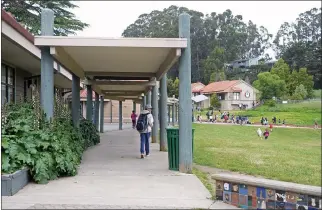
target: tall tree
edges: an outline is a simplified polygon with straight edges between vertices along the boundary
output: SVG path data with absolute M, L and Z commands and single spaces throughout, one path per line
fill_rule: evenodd
M 283 80 L 287 83 L 288 83 L 290 72 L 290 68 L 288 64 L 286 63 L 285 62 L 283 59 L 279 59 L 274 65 L 270 72 L 273 74 L 275 74 L 279 76 L 279 78 Z
M 65 36 L 73 34 L 75 35 L 77 31 L 81 31 L 90 25 L 77 19 L 73 13 L 68 10 L 70 10 L 79 7 L 68 0 L 45 1 L 35 0 L 22 1 L 20 0 L 2 0 L 2 9 L 13 14 L 17 21 L 23 24 L 32 34 L 36 35 L 40 35 L 41 19 L 40 15 L 43 8 L 48 8 L 53 10 L 55 15 L 54 26 L 54 35 L 59 36 Z
M 288 90 L 290 95 L 293 95 L 295 92 L 296 87 L 301 84 L 304 86 L 307 92 L 307 97 L 312 98 L 314 93 L 313 92 L 313 87 L 314 83 L 313 80 L 313 76 L 308 74 L 307 69 L 305 68 L 301 68 L 298 70 L 294 70 L 290 76 L 289 75 Z
M 322 88 L 322 77 L 321 70 L 322 66 L 321 61 L 322 54 L 321 45 L 321 9 L 313 8 L 312 9 L 303 13 L 299 14 L 299 16 L 294 22 L 290 23 L 286 22 L 282 24 L 274 39 L 274 44 L 275 50 L 277 54 L 277 58 L 283 58 L 292 68 L 297 70 L 304 67 L 308 69 L 309 74 L 314 75 L 315 88 Z
M 226 10 L 222 14 L 212 13 L 205 15 L 203 13 L 183 7 L 171 6 L 161 11 L 155 10 L 148 14 L 143 14 L 132 24 L 127 27 L 123 33 L 124 37 L 153 37 L 157 38 L 164 37 L 178 37 L 178 16 L 183 12 L 187 12 L 191 17 L 191 34 L 192 68 L 192 82 L 200 81 L 204 83 L 208 82 L 212 73 L 209 69 L 205 69 L 203 64 L 205 59 L 216 49 L 220 48 L 224 49 L 226 58 L 224 62 L 228 62 L 242 58 L 254 57 L 262 55 L 264 51 L 267 47 L 271 36 L 264 27 L 259 27 L 252 23 L 248 26 L 243 20 L 241 15 L 234 16 L 230 10 Z M 179 75 L 176 66 L 167 75 L 173 79 Z

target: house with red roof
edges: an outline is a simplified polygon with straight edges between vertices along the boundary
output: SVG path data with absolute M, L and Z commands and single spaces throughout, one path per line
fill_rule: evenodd
M 210 107 L 210 101 L 210 97 L 214 94 L 216 94 L 219 99 L 221 103 L 221 110 L 237 110 L 241 108 L 246 109 L 252 108 L 253 106 L 257 104 L 257 100 L 258 100 L 256 96 L 259 91 L 246 82 L 242 80 L 233 80 L 229 81 L 225 81 L 213 82 L 204 87 L 199 93 L 206 95 L 205 96 L 209 97 L 204 103 L 203 109 Z
M 205 86 L 204 84 L 200 82 L 195 82 L 197 83 L 193 83 L 191 84 L 192 96 L 195 96 L 200 95 L 201 91 Z

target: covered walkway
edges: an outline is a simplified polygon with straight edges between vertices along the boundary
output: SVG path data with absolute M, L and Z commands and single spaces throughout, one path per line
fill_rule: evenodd
M 2 208 L 20 208 L 52 209 L 59 208 L 80 209 L 85 208 L 92 209 L 133 208 L 131 209 L 148 208 L 208 208 L 231 209 L 231 206 L 219 202 L 214 203 L 209 199 L 210 195 L 207 190 L 195 175 L 181 173 L 168 170 L 167 157 L 167 152 L 160 152 L 158 144 L 151 144 L 151 156 L 145 159 L 139 159 L 139 137 L 137 132 L 131 129 L 127 129 L 122 131 L 107 132 L 101 135 L 101 143 L 98 145 L 89 149 L 85 152 L 84 157 L 77 176 L 73 177 L 62 178 L 50 182 L 46 185 L 30 184 L 13 196 L 9 197 L 2 197 Z

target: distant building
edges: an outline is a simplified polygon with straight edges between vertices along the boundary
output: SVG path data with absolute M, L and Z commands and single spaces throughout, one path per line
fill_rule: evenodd
M 226 67 L 230 70 L 237 68 L 243 69 L 247 69 L 251 66 L 256 65 L 260 64 L 259 63 L 260 58 L 258 57 L 259 58 L 245 59 L 236 60 L 228 64 L 226 64 Z
M 242 80 L 234 80 L 230 81 L 222 81 L 210 83 L 201 90 L 200 93 L 208 97 L 209 99 L 203 102 L 202 108 L 210 108 L 210 98 L 214 94 L 217 95 L 221 103 L 221 110 L 234 110 L 239 109 L 239 105 L 246 109 L 252 108 L 254 103 L 256 104 L 258 90 L 253 87 L 249 84 Z
M 201 90 L 206 86 L 200 82 L 196 82 L 198 83 L 193 83 L 191 84 L 192 96 L 200 95 Z

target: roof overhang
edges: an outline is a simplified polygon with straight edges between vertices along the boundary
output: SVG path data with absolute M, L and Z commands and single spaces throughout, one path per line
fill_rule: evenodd
M 15 67 L 23 70 L 28 72 L 32 75 L 41 75 L 41 64 L 40 60 L 41 56 L 41 50 L 33 44 L 30 40 L 25 37 L 14 28 L 6 22 L 2 20 L 1 48 L 1 55 L 2 61 Z M 54 83 L 56 87 L 63 88 L 72 88 L 72 75 L 66 70 L 55 62 L 54 63 Z
M 92 85 L 94 91 L 100 94 L 104 94 L 109 91 L 124 90 L 122 91 L 133 90 L 145 92 L 153 85 L 147 85 L 143 82 L 139 82 L 135 85 L 124 85 L 125 82 L 117 84 L 110 84 L 109 80 L 142 80 L 149 81 L 154 78 L 159 81 L 165 73 L 171 68 L 181 55 L 181 49 L 187 48 L 187 39 L 183 38 L 113 38 L 69 37 L 47 36 L 35 36 L 35 45 L 40 46 L 50 46 L 50 52 L 54 57 L 58 61 L 67 68 L 82 79 L 88 78 L 93 81 Z M 107 82 L 101 81 L 97 83 L 98 80 L 103 80 Z

